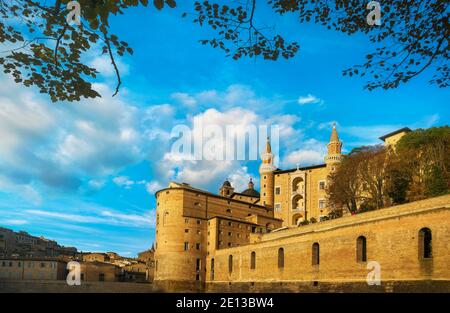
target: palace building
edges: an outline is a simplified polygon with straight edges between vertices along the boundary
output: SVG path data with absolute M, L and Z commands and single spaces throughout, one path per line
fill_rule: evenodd
M 237 193 L 227 179 L 217 194 L 202 190 L 185 183 L 171 182 L 168 187 L 157 192 L 155 263 L 155 283 L 166 291 L 180 290 L 245 291 L 274 291 L 281 290 L 296 291 L 309 290 L 310 286 L 325 288 L 341 288 L 335 286 L 337 281 L 342 288 L 366 288 L 367 264 L 370 260 L 378 261 L 384 270 L 383 277 L 393 282 L 404 281 L 403 288 L 416 288 L 415 282 L 439 277 L 444 278 L 443 288 L 448 288 L 450 279 L 450 258 L 446 244 L 450 238 L 448 226 L 450 196 L 441 197 L 333 220 L 327 220 L 328 213 L 326 188 L 328 176 L 342 160 L 342 144 L 334 125 L 323 164 L 284 170 L 275 167 L 269 138 L 261 156 L 260 175 L 260 191 L 255 190 L 252 179 L 248 184 L 248 189 Z M 409 129 L 405 128 L 380 138 L 388 145 L 394 145 Z M 433 257 L 424 254 L 431 244 L 431 235 L 433 239 Z M 303 222 L 312 220 L 318 223 L 301 226 Z M 393 258 L 399 258 L 397 263 Z

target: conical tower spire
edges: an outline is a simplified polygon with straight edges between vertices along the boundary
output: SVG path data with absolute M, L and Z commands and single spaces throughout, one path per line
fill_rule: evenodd
M 342 143 L 339 139 L 338 133 L 336 127 L 336 123 L 333 124 L 333 126 L 330 141 L 327 146 L 328 150 L 327 156 L 325 157 L 325 161 L 327 164 L 331 164 L 338 163 L 342 160 Z
M 270 139 L 271 138 L 267 137 L 266 144 L 266 148 L 265 152 L 267 153 L 271 153 L 271 148 Z
M 336 128 L 336 123 L 333 123 L 332 134 L 331 133 L 330 143 L 333 142 L 339 142 L 339 138 Z

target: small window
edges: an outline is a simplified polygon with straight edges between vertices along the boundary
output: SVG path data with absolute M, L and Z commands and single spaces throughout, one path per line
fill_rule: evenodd
M 314 243 L 312 246 L 312 265 L 319 265 L 320 261 L 320 256 L 319 245 L 318 243 Z
M 254 252 L 251 252 L 250 268 L 251 269 L 255 269 L 256 267 L 256 252 L 252 251 Z
M 319 209 L 325 209 L 326 205 L 326 201 L 327 200 L 321 199 L 319 201 Z
M 232 232 L 228 232 L 228 236 L 232 236 Z
M 357 238 L 357 262 L 366 262 L 367 260 L 366 242 L 366 238 L 363 236 L 361 236 Z
M 185 233 L 189 233 L 189 229 L 185 229 Z
M 284 250 L 283 248 L 279 248 L 278 251 L 278 268 L 284 268 Z
M 201 270 L 201 262 L 200 258 L 197 258 L 196 261 L 196 270 L 199 271 Z
M 196 243 L 196 250 L 200 250 L 200 243 Z
M 187 242 L 185 242 L 184 245 L 184 251 L 187 251 L 189 247 L 189 243 Z
M 276 203 L 274 207 L 275 208 L 275 212 L 281 212 L 281 204 L 280 203 Z
M 428 228 L 422 228 L 419 232 L 419 257 L 425 259 L 433 258 L 432 257 L 432 234 L 430 229 Z
M 211 267 L 210 278 L 212 282 L 214 279 L 214 268 L 215 264 L 213 263 L 215 262 L 214 259 L 213 257 L 211 260 Z
M 103 273 L 99 273 L 99 281 L 105 281 L 105 274 Z
M 326 182 L 324 181 L 320 181 L 319 184 L 319 189 L 321 190 L 325 190 L 326 184 Z
M 231 255 L 229 255 L 228 261 L 228 265 L 229 273 L 231 274 L 233 270 L 233 256 Z
M 281 193 L 281 187 L 276 187 L 275 189 L 275 193 L 276 195 L 280 195 Z

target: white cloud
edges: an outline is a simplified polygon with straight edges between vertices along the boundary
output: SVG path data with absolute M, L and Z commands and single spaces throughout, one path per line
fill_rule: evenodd
M 3 76 L 0 86 L 0 153 L 0 185 L 6 187 L 4 191 L 15 192 L 20 189 L 28 190 L 29 195 L 42 188 L 76 190 L 86 181 L 89 188 L 99 188 L 103 177 L 143 158 L 141 135 L 135 127 L 140 116 L 136 107 L 125 102 L 118 98 L 100 98 L 92 100 L 84 100 L 77 103 L 60 103 L 56 105 L 28 89 L 24 89 Z M 108 94 L 108 89 L 103 85 L 97 85 L 98 89 Z
M 165 187 L 160 183 L 156 181 L 154 181 L 146 183 L 146 188 L 147 192 L 153 195 L 154 193 L 163 188 Z
M 113 180 L 114 183 L 119 186 L 124 187 L 127 189 L 130 189 L 135 183 L 135 182 L 131 180 L 126 176 L 117 176 L 119 177 L 114 177 Z
M 0 223 L 5 225 L 18 226 L 28 224 L 28 222 L 27 220 L 15 219 L 8 219 L 6 220 L 0 220 Z
M 87 64 L 91 67 L 95 68 L 99 73 L 105 77 L 115 77 L 116 74 L 113 66 L 110 59 L 108 55 L 103 55 L 101 56 L 93 57 L 89 63 Z M 129 66 L 120 59 L 116 58 L 115 62 L 119 70 L 121 77 L 123 77 L 129 74 Z
M 323 100 L 311 94 L 306 95 L 308 96 L 300 96 L 298 100 L 298 102 L 300 105 L 311 104 L 323 104 Z
M 149 210 L 146 214 L 121 213 L 110 209 L 100 208 L 96 208 L 89 211 L 85 210 L 81 211 L 77 214 L 46 210 L 29 209 L 25 211 L 28 215 L 38 217 L 44 217 L 48 222 L 52 220 L 58 220 L 72 223 L 93 224 L 111 225 L 115 226 L 132 227 L 140 227 L 149 228 L 154 227 L 154 212 Z
M 186 93 L 182 93 L 179 92 L 171 94 L 171 98 L 172 98 L 178 101 L 184 105 L 190 107 L 194 106 L 197 104 L 197 100 L 193 97 Z
M 324 164 L 324 158 L 327 152 L 326 147 L 326 143 L 318 141 L 314 139 L 310 139 L 305 141 L 304 141 L 299 145 L 302 149 L 295 150 L 290 152 L 283 158 L 282 165 L 287 168 L 293 168 L 298 164 L 302 167 L 311 165 Z

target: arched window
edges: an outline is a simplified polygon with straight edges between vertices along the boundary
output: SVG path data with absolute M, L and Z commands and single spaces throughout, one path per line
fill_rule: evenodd
M 303 183 L 304 181 L 302 177 L 297 177 L 293 180 L 292 185 L 292 190 L 294 193 L 297 192 L 302 192 L 303 187 Z
M 252 251 L 254 252 L 251 252 L 251 258 L 250 265 L 250 269 L 255 269 L 256 267 L 256 252 Z
M 304 209 L 303 202 L 304 204 L 303 196 L 302 196 L 298 194 L 292 198 L 292 210 L 302 210 Z
M 231 255 L 229 255 L 228 264 L 229 269 L 229 273 L 231 274 L 233 269 L 233 256 Z
M 214 279 L 214 268 L 215 264 L 213 263 L 215 262 L 214 259 L 213 257 L 211 260 L 211 267 L 210 278 L 212 282 Z
M 320 254 L 319 245 L 318 243 L 314 243 L 312 246 L 312 265 L 319 265 L 320 261 Z
M 419 257 L 422 258 L 426 259 L 428 258 L 432 258 L 432 234 L 430 229 L 428 228 L 422 228 L 419 232 Z
M 356 250 L 357 262 L 365 262 L 367 261 L 367 257 L 366 238 L 363 236 L 361 236 L 357 238 Z
M 279 248 L 278 253 L 278 268 L 284 268 L 284 250 L 283 248 Z

